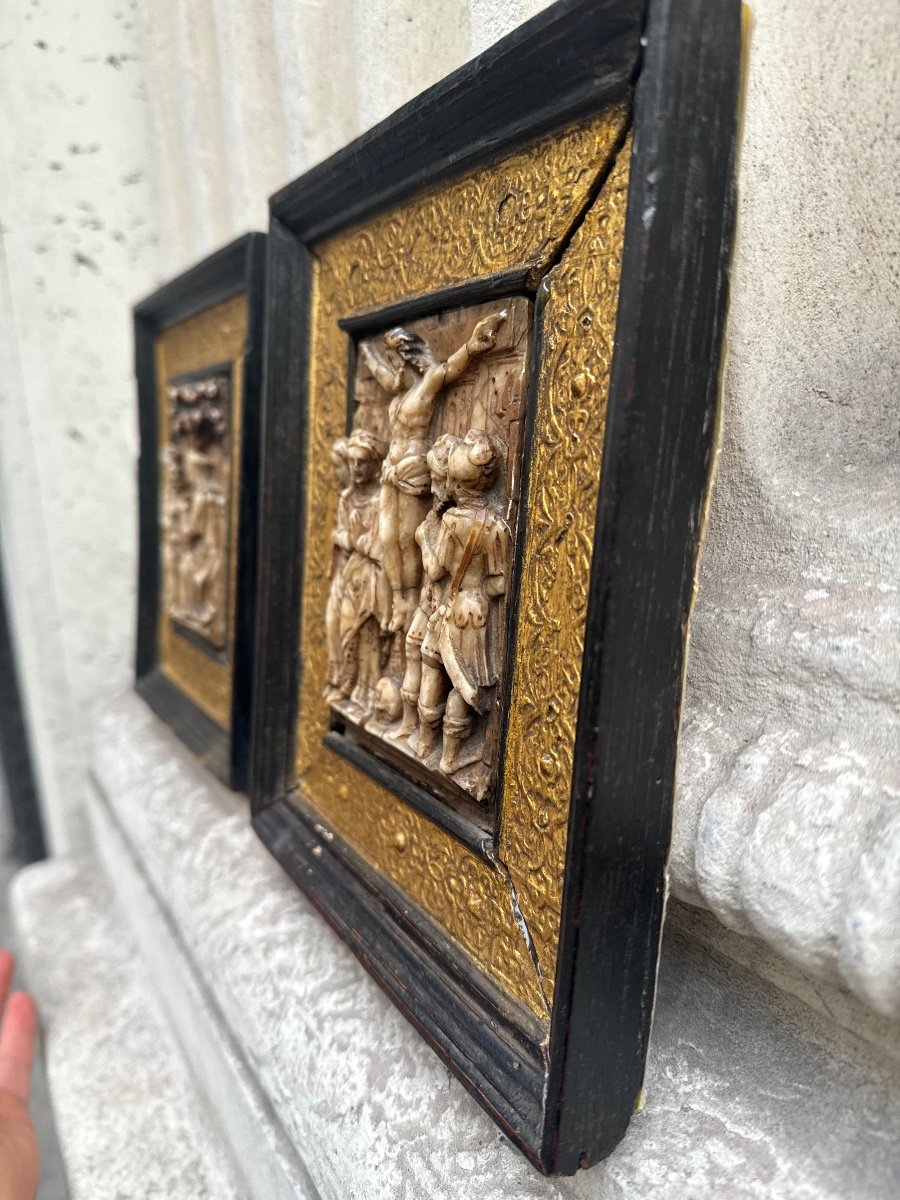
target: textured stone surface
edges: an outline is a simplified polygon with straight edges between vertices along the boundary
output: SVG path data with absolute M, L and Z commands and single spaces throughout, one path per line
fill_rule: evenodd
M 131 865 L 121 853 L 114 873 L 133 920 L 149 931 L 152 925 L 125 879 L 143 870 L 217 1014 L 271 1103 L 272 1120 L 296 1147 L 322 1200 L 401 1200 L 426 1195 L 545 1198 L 766 1198 L 892 1197 L 900 1185 L 900 1166 L 891 1148 L 900 1129 L 900 1073 L 897 1066 L 746 970 L 718 958 L 681 930 L 673 930 L 664 947 L 645 1107 L 610 1160 L 570 1180 L 545 1180 L 509 1144 L 422 1042 L 255 840 L 240 801 L 213 782 L 138 699 L 126 695 L 105 710 L 99 725 L 95 760 L 100 789 L 100 824 L 116 822 L 136 857 Z M 159 959 L 154 984 L 169 996 L 166 1007 L 194 1006 L 179 995 L 179 970 Z
M 245 1200 L 315 1200 L 316 1192 L 301 1159 L 278 1120 L 273 1119 L 268 1099 L 260 1087 L 242 1050 L 222 1020 L 216 1001 L 187 951 L 164 903 L 158 903 L 105 801 L 93 790 L 89 803 L 95 844 L 101 866 L 112 884 L 121 909 L 126 911 L 145 968 L 197 1086 L 207 1098 L 216 1128 L 221 1131 L 241 1172 Z
M 436 6 L 385 0 L 96 0 L 59 4 L 36 0 L 4 10 L 0 52 L 0 503 L 6 569 L 49 837 L 58 850 L 82 845 L 86 731 L 94 698 L 125 680 L 131 668 L 136 568 L 135 419 L 129 306 L 158 283 L 249 228 L 266 228 L 268 195 L 545 5 L 542 0 L 457 0 Z
M 761 937 L 802 968 L 846 985 L 884 1015 L 900 1016 L 900 459 L 897 452 L 900 280 L 895 244 L 897 219 L 896 145 L 891 132 L 900 98 L 900 26 L 891 0 L 832 0 L 818 8 L 814 29 L 800 7 L 767 1 L 754 5 L 724 401 L 724 438 L 692 626 L 671 869 L 674 894 L 706 905 L 730 928 Z
M 71 0 L 64 4 L 35 0 L 4 6 L 0 42 L 0 514 L 3 557 L 36 764 L 51 842 L 60 849 L 80 843 L 89 708 L 98 693 L 128 679 L 134 618 L 136 507 L 134 490 L 137 429 L 133 400 L 130 303 L 152 285 L 157 258 L 142 66 L 132 5 L 114 0 Z
M 847 988 L 888 1019 L 900 1015 L 900 783 L 896 774 L 900 669 L 898 654 L 897 258 L 896 113 L 900 49 L 895 0 L 822 0 L 812 23 L 804 6 L 757 0 L 753 7 L 725 395 L 723 448 L 692 630 L 672 865 L 672 890 L 739 932 L 757 936 L 805 971 Z M 0 500 L 7 571 L 50 831 L 57 846 L 78 841 L 84 785 L 86 716 L 94 697 L 125 679 L 129 671 L 135 570 L 134 421 L 128 306 L 134 295 L 264 218 L 266 194 L 543 7 L 541 0 L 458 0 L 440 7 L 394 0 L 219 0 L 51 5 L 42 0 L 5 13 L 0 48 L 0 199 L 5 255 L 0 281 Z
M 841 975 L 885 1012 L 897 1010 L 897 991 L 877 964 L 897 955 L 884 922 L 896 899 L 890 869 L 897 782 L 889 772 L 897 693 L 897 462 L 891 400 L 896 396 L 896 263 L 888 254 L 897 215 L 889 119 L 897 98 L 897 33 L 890 0 L 868 0 L 865 22 L 851 0 L 827 0 L 811 37 L 805 13 L 771 0 L 754 5 L 726 393 L 725 438 L 693 633 L 673 877 L 677 894 L 706 903 L 731 925 L 771 936 L 795 960 L 814 967 L 823 943 L 840 943 Z M 198 6 L 141 4 L 136 18 L 109 5 L 67 8 L 48 36 L 49 7 L 34 5 L 7 28 L 4 121 L 13 130 L 3 162 L 10 300 L 26 330 L 20 351 L 8 346 L 7 407 L 24 391 L 28 434 L 4 425 L 3 483 L 17 512 L 6 551 L 33 600 L 18 605 L 27 678 L 41 740 L 39 759 L 51 802 L 81 756 L 77 706 L 122 672 L 129 658 L 134 532 L 130 506 L 133 418 L 119 402 L 129 348 L 123 300 L 156 269 L 174 271 L 264 217 L 266 194 L 544 6 L 541 0 L 470 0 L 435 12 L 395 0 L 298 5 L 289 0 L 207 0 Z M 775 830 L 791 860 L 815 872 L 777 898 L 769 882 L 753 884 L 762 839 Z M 804 839 L 811 813 L 842 836 L 832 867 L 820 872 Z M 106 584 L 101 594 L 84 586 L 100 569 Z M 851 911 L 850 930 L 836 928 L 834 912 Z
M 31 1080 L 30 1110 L 37 1131 L 41 1163 L 41 1176 L 37 1200 L 68 1200 L 69 1194 L 47 1082 L 43 1046 L 38 1038 Z M 10 882 L 22 866 L 10 856 L 2 855 L 0 859 L 0 945 L 11 950 L 18 956 L 18 947 L 10 910 L 9 893 Z M 12 985 L 13 990 L 25 989 L 27 985 L 19 961 Z
M 24 869 L 12 886 L 13 913 L 27 980 L 38 1001 L 54 1110 L 73 1200 L 147 1200 L 152 1197 L 180 1200 L 238 1200 L 243 1194 L 221 1144 L 214 1137 L 153 1002 L 149 998 L 149 983 L 126 928 L 115 918 L 109 892 L 95 868 L 74 859 L 58 859 Z

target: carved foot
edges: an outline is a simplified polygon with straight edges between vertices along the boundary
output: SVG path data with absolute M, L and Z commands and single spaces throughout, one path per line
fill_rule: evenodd
M 431 753 L 434 747 L 436 739 L 436 730 L 424 724 L 419 726 L 418 735 L 411 743 L 411 748 L 414 754 L 421 760 L 427 759 Z
M 415 701 L 403 701 L 403 720 L 398 728 L 389 732 L 385 735 L 390 741 L 400 741 L 411 737 L 415 734 L 419 724 L 417 706 Z
M 491 781 L 492 772 L 487 764 L 480 762 L 474 769 L 469 785 L 466 789 L 478 803 L 484 803 L 488 797 Z
M 444 737 L 441 757 L 438 765 L 441 772 L 448 775 L 452 774 L 458 767 L 456 760 L 459 749 L 464 739 L 450 735 L 445 733 Z

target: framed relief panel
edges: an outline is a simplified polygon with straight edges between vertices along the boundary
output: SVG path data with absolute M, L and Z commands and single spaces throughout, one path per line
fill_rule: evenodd
M 251 234 L 223 249 L 153 294 L 134 309 L 135 337 L 141 436 L 140 484 L 140 566 L 136 689 L 225 783 L 243 789 L 247 782 L 255 595 L 258 444 L 265 235 Z
M 641 1092 L 663 910 L 686 629 L 713 449 L 731 224 L 740 27 L 737 3 L 682 0 L 571 2 L 552 7 L 274 198 L 271 207 L 257 707 L 252 775 L 255 826 L 264 842 L 472 1093 L 542 1171 L 571 1172 L 605 1155 L 623 1134 Z

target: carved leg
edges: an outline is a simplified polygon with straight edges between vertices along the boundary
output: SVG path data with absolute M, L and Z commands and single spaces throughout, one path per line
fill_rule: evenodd
M 454 688 L 450 692 L 446 705 L 446 711 L 443 722 L 443 745 L 439 768 L 445 775 L 453 772 L 456 757 L 460 749 L 471 733 L 474 723 L 474 715 L 459 692 Z
M 400 558 L 402 575 L 402 588 L 405 596 L 414 602 L 418 599 L 418 595 L 422 579 L 422 563 L 421 552 L 415 540 L 416 531 L 427 515 L 429 506 L 429 498 L 414 495 L 398 494 L 397 519 L 397 540 Z
M 420 759 L 425 760 L 433 749 L 445 710 L 445 695 L 448 681 L 442 668 L 425 661 L 422 666 L 422 676 L 418 702 L 419 725 L 417 738 L 412 748 Z
M 356 635 L 343 644 L 339 676 L 337 683 L 337 691 L 339 695 L 344 697 L 349 696 L 356 682 L 358 671 L 358 648 L 359 636 L 358 631 Z
M 356 704 L 364 715 L 370 715 L 374 708 L 376 699 L 376 687 L 381 675 L 381 641 L 380 632 L 376 621 L 370 617 L 363 625 L 359 635 L 357 654 L 358 668 L 356 683 L 350 698 L 352 703 Z
M 406 665 L 400 693 L 403 704 L 403 719 L 399 728 L 388 736 L 393 740 L 400 740 L 410 737 L 418 728 L 418 704 L 422 681 L 422 665 L 421 648 L 424 630 L 420 632 L 418 627 L 422 622 L 415 618 L 406 639 Z
M 398 521 L 399 493 L 393 485 L 385 483 L 381 487 L 378 516 L 378 529 L 382 555 L 382 565 L 390 587 L 395 592 L 401 589 L 403 581 L 403 566 L 402 555 L 398 533 Z
M 341 667 L 340 606 L 340 598 L 333 585 L 328 601 L 325 620 L 326 632 L 327 660 L 327 685 L 332 689 L 337 686 Z

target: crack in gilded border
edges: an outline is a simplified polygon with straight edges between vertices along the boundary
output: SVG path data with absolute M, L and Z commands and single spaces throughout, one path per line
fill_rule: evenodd
M 573 760 L 591 564 L 617 306 L 631 144 L 626 139 L 607 180 L 562 257 L 544 281 L 543 345 L 526 502 L 529 526 L 520 590 L 515 662 L 507 737 L 500 848 L 548 993 L 552 996 L 559 934 Z
M 304 664 L 297 729 L 297 778 L 303 795 L 327 823 L 436 921 L 498 985 L 545 1020 L 552 990 L 562 894 L 572 757 L 609 361 L 614 330 L 627 172 L 626 152 L 586 214 L 584 210 L 620 144 L 628 113 L 620 106 L 394 209 L 315 247 L 307 459 L 308 465 L 301 645 Z M 443 829 L 324 747 L 329 713 L 321 695 L 326 667 L 321 622 L 328 592 L 329 533 L 335 504 L 328 447 L 345 428 L 348 347 L 337 318 L 525 263 L 546 269 L 568 241 L 569 248 L 551 272 L 533 439 L 512 703 L 523 708 L 510 723 L 498 853 L 504 871 L 471 853 Z M 574 556 L 553 588 L 554 563 L 571 550 Z M 551 703 L 557 716 L 541 724 Z

